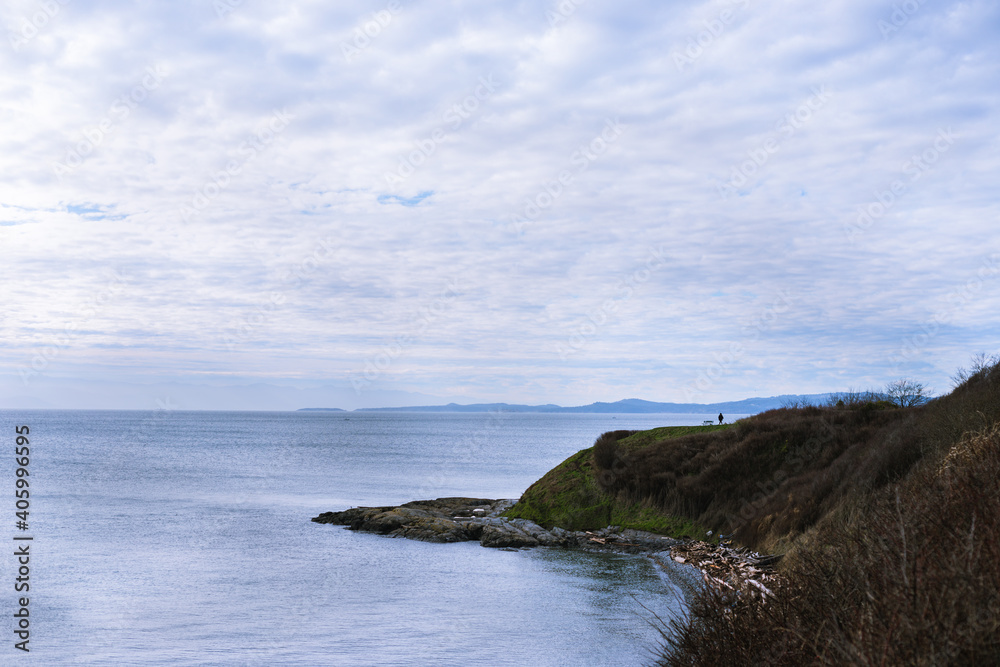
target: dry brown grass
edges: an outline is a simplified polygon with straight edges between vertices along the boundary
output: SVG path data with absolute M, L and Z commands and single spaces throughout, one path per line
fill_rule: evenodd
M 622 502 L 636 502 L 655 507 L 667 515 L 683 517 L 721 533 L 736 534 L 736 541 L 756 549 L 770 549 L 807 530 L 850 496 L 877 489 L 903 476 L 921 456 L 920 434 L 916 424 L 923 408 L 903 410 L 882 407 L 863 406 L 850 409 L 808 407 L 774 410 L 748 419 L 727 430 L 668 439 L 636 449 L 627 448 L 628 442 L 605 434 L 595 445 L 593 458 L 601 488 Z
M 813 469 L 810 488 L 841 499 L 813 523 L 808 540 L 801 539 L 782 567 L 785 583 L 768 603 L 704 590 L 693 600 L 689 622 L 675 625 L 668 631 L 663 665 L 1000 665 L 1000 399 L 1000 373 L 996 364 L 966 377 L 953 393 L 897 420 L 872 419 L 875 432 L 848 438 L 834 437 L 818 456 L 827 461 L 826 470 Z M 915 461 L 902 449 L 900 443 L 919 452 Z M 856 466 L 873 466 L 876 471 L 862 474 Z M 862 433 L 867 425 L 852 423 Z M 868 443 L 852 453 L 858 442 Z M 836 489 L 846 483 L 850 490 Z

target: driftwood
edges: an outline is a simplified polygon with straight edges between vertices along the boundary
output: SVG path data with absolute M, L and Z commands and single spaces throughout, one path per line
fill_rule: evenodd
M 773 572 L 773 566 L 782 559 L 782 555 L 761 555 L 751 551 L 745 547 L 735 549 L 725 546 L 698 541 L 693 541 L 674 546 L 671 550 L 671 558 L 678 563 L 694 565 L 703 571 L 703 579 L 706 583 L 719 589 L 745 593 L 765 600 L 774 596 L 772 589 L 778 582 L 778 575 Z

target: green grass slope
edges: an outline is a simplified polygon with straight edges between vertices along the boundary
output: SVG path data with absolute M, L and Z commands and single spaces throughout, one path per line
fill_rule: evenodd
M 637 529 L 678 537 L 704 537 L 705 529 L 689 519 L 672 515 L 650 504 L 634 499 L 615 497 L 603 488 L 594 464 L 594 446 L 577 452 L 553 469 L 527 489 L 518 503 L 504 515 L 509 517 L 529 519 L 547 528 L 557 526 L 570 530 L 595 530 L 611 525 Z M 730 424 L 719 426 L 689 426 L 663 427 L 641 432 L 615 431 L 601 437 L 612 438 L 626 451 L 637 452 L 655 443 L 694 434 L 702 434 L 729 428 Z

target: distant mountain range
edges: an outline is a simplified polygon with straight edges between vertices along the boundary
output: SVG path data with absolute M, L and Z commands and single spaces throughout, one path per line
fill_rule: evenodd
M 552 404 L 540 405 L 525 405 L 501 403 L 492 403 L 461 405 L 454 403 L 436 406 L 420 406 L 381 408 L 360 408 L 354 412 L 452 412 L 469 413 L 492 412 L 555 413 L 605 413 L 628 414 L 677 413 L 688 414 L 714 414 L 718 412 L 738 414 L 754 414 L 793 403 L 823 404 L 831 394 L 809 394 L 805 395 L 785 395 L 763 398 L 750 398 L 738 401 L 705 404 L 699 403 L 669 403 L 654 402 L 637 399 L 627 399 L 611 403 L 605 402 L 596 402 L 586 406 L 564 407 Z M 345 411 L 338 408 L 304 408 L 299 411 Z

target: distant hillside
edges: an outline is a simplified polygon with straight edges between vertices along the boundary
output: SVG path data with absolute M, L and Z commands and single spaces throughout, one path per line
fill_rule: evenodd
M 483 412 L 566 413 L 601 413 L 634 414 L 674 413 L 687 414 L 714 414 L 718 412 L 738 414 L 754 414 L 792 404 L 823 404 L 831 394 L 809 394 L 805 395 L 785 395 L 763 398 L 750 398 L 738 401 L 705 404 L 697 403 L 664 403 L 647 401 L 639 399 L 627 399 L 611 403 L 597 402 L 585 406 L 565 407 L 552 404 L 540 405 L 527 405 L 499 403 L 460 405 L 455 403 L 437 406 L 417 406 L 390 408 L 363 408 L 355 411 L 362 412 Z
M 464 405 L 450 403 L 446 405 L 434 406 L 419 406 L 388 408 L 366 408 L 356 409 L 359 412 L 492 412 L 500 411 L 509 412 L 558 412 L 566 409 L 552 404 L 535 406 L 503 403 L 475 404 Z

